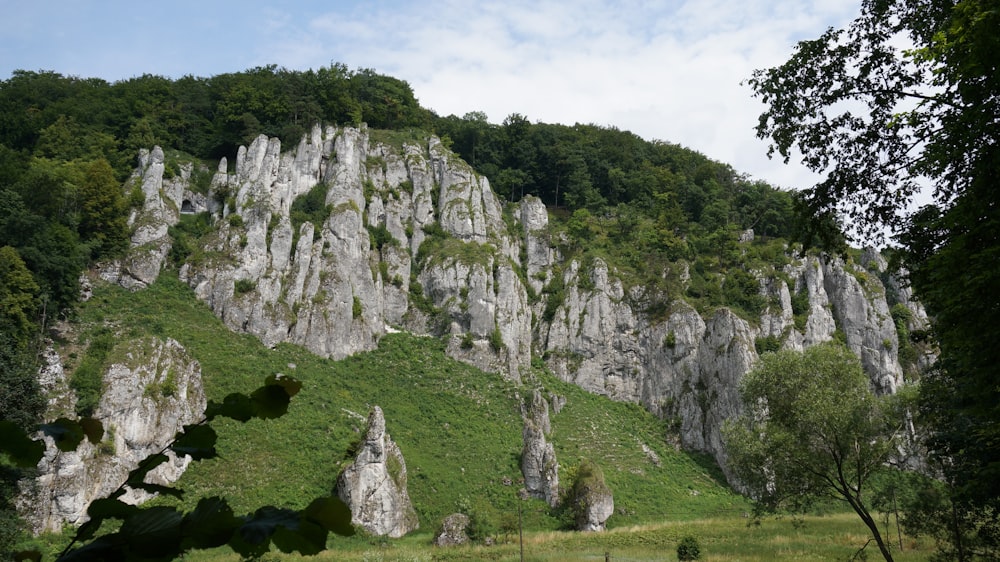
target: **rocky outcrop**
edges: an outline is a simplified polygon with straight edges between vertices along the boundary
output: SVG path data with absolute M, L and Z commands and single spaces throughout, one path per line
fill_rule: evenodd
M 440 547 L 457 546 L 467 544 L 470 540 L 466 532 L 470 522 L 469 516 L 461 513 L 457 513 L 447 516 L 442 522 L 441 528 L 435 536 L 433 540 L 433 544 Z
M 191 187 L 195 164 L 188 162 L 177 165 L 179 174 L 166 176 L 166 158 L 162 149 L 158 145 L 151 150 L 140 150 L 138 166 L 124 186 L 129 190 L 136 189 L 141 190 L 142 202 L 129 213 L 128 224 L 132 232 L 129 250 L 124 258 L 100 264 L 99 275 L 105 280 L 132 290 L 143 288 L 155 281 L 166 262 L 173 242 L 169 235 L 169 227 L 177 224 L 182 213 L 205 212 L 211 207 L 211 202 L 205 195 L 191 192 Z
M 486 180 L 431 137 L 393 145 L 373 139 L 367 128 L 315 127 L 291 151 L 282 153 L 280 140 L 261 136 L 238 152 L 233 174 L 223 160 L 212 181 L 212 194 L 203 201 L 183 187 L 191 172 L 169 181 L 163 180 L 163 152 L 157 148 L 144 154 L 134 180 L 141 185 L 147 203 L 134 216 L 133 247 L 126 259 L 106 266 L 105 278 L 134 288 L 155 280 L 169 250 L 168 227 L 178 221 L 179 209 L 219 211 L 215 232 L 201 241 L 197 257 L 183 265 L 179 274 L 231 329 L 256 334 L 267 346 L 290 341 L 323 356 L 339 358 L 374 348 L 386 330 L 395 326 L 422 333 L 451 333 L 450 353 L 458 359 L 517 378 L 530 361 L 531 317 L 525 286 L 517 270 L 521 244 L 508 232 L 499 202 Z M 295 200 L 318 188 L 329 210 L 321 219 L 291 217 Z M 438 239 L 435 259 L 416 262 L 425 239 Z M 415 292 L 428 300 L 417 305 L 412 297 Z M 226 199 L 225 205 L 218 209 L 213 202 Z
M 383 412 L 377 405 L 368 417 L 367 430 L 360 443 L 356 457 L 343 471 L 338 478 L 335 492 L 350 508 L 352 515 L 352 523 L 363 528 L 372 535 L 398 538 L 418 528 L 418 520 L 407 491 L 407 474 L 405 462 L 399 449 L 386 432 Z
M 104 394 L 93 416 L 102 421 L 105 431 L 102 441 L 96 445 L 84 440 L 74 452 L 59 452 L 50 437 L 45 437 L 46 454 L 38 466 L 38 476 L 22 502 L 31 508 L 22 510 L 35 532 L 60 531 L 65 523 L 77 525 L 87 520 L 86 509 L 92 500 L 106 496 L 120 486 L 142 459 L 161 450 L 185 424 L 196 423 L 203 414 L 207 402 L 202 388 L 200 367 L 176 341 L 152 338 L 124 344 L 123 361 L 112 364 L 104 374 Z M 149 473 L 146 482 L 166 485 L 176 481 L 186 468 L 190 459 L 167 452 L 168 460 Z M 121 499 L 129 503 L 138 503 L 152 497 L 146 492 L 129 490 Z
M 204 204 L 184 185 L 189 171 L 165 181 L 162 150 L 145 154 L 136 177 L 147 201 L 134 220 L 133 252 L 117 266 L 118 282 L 139 286 L 150 281 L 162 266 L 167 227 L 178 216 L 175 208 L 212 211 L 216 227 L 179 274 L 231 329 L 257 335 L 267 346 L 290 341 L 323 356 L 338 358 L 374 348 L 385 333 L 398 329 L 444 337 L 450 356 L 517 381 L 538 355 L 559 378 L 615 400 L 640 403 L 678 428 L 682 446 L 711 454 L 724 468 L 726 459 L 720 431 L 725 420 L 741 412 L 737 392 L 740 379 L 756 362 L 759 349 L 801 349 L 833 339 L 843 340 L 861 360 L 876 392 L 893 393 L 903 381 L 897 333 L 888 304 L 901 301 L 911 312 L 910 331 L 926 328 L 926 314 L 886 269 L 878 254 L 867 251 L 857 263 L 818 255 L 787 256 L 788 264 L 751 271 L 768 305 L 754 318 L 725 309 L 699 311 L 675 295 L 673 302 L 641 285 L 628 285 L 603 259 L 567 259 L 558 252 L 543 201 L 530 196 L 504 209 L 486 180 L 433 137 L 396 141 L 368 128 L 315 127 L 293 148 L 283 151 L 280 140 L 261 136 L 239 150 L 233 172 L 221 161 Z M 316 194 L 328 208 L 306 220 L 291 210 L 299 198 Z M 680 260 L 659 273 L 684 289 L 690 280 L 689 265 Z M 753 244 L 753 232 L 746 231 L 740 244 Z M 918 361 L 925 366 L 933 355 L 923 351 Z
M 553 444 L 547 441 L 547 436 L 551 431 L 548 405 L 539 390 L 534 390 L 530 402 L 522 405 L 523 431 L 523 446 L 521 456 L 521 468 L 525 483 L 525 490 L 533 497 L 544 499 L 550 506 L 555 507 L 559 500 L 558 464 Z

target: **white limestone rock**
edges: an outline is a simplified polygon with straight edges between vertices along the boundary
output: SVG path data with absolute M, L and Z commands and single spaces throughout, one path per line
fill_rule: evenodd
M 39 474 L 32 489 L 22 499 L 23 513 L 35 532 L 60 531 L 64 524 L 79 525 L 87 520 L 86 507 L 95 499 L 104 497 L 119 487 L 142 459 L 161 450 L 184 425 L 194 423 L 202 417 L 206 404 L 201 378 L 200 366 L 176 341 L 151 338 L 123 344 L 125 360 L 111 365 L 104 375 L 104 393 L 93 415 L 103 423 L 105 431 L 102 441 L 95 445 L 85 440 L 73 452 L 59 452 L 50 437 L 45 437 L 46 451 L 38 466 Z M 177 481 L 191 459 L 168 453 L 169 460 L 148 473 L 147 482 L 165 485 Z M 130 490 L 121 499 L 135 505 L 153 496 L 145 492 Z
M 559 504 L 559 495 L 558 465 L 553 444 L 546 440 L 551 431 L 548 404 L 537 388 L 528 403 L 522 405 L 523 431 L 523 446 L 521 456 L 521 468 L 525 481 L 525 489 L 531 496 L 545 500 L 552 508 Z
M 368 418 L 367 430 L 358 449 L 357 456 L 343 471 L 338 478 L 335 492 L 350 508 L 352 515 L 352 523 L 363 528 L 372 535 L 398 538 L 418 528 L 417 516 L 408 496 L 406 465 L 401 452 L 386 431 L 384 415 L 380 407 L 375 406 Z

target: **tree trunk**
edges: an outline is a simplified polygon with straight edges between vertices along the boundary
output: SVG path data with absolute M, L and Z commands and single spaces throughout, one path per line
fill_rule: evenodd
M 877 523 L 870 514 L 865 506 L 858 500 L 849 496 L 849 503 L 871 532 L 886 562 L 894 562 L 889 547 L 885 542 L 879 531 Z

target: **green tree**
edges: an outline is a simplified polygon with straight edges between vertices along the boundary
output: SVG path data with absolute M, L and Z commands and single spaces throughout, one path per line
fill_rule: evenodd
M 941 459 L 955 504 L 963 510 L 978 510 L 982 539 L 1000 548 L 1000 387 L 996 383 L 996 365 L 1000 363 L 1000 350 L 994 343 L 1000 336 L 1000 241 L 1000 128 L 997 124 L 1000 107 L 1000 11 L 993 0 L 865 0 L 859 17 L 845 29 L 829 30 L 817 39 L 800 43 L 791 58 L 779 67 L 757 71 L 749 82 L 768 107 L 760 119 L 757 133 L 772 140 L 772 150 L 788 160 L 794 148 L 802 154 L 804 163 L 827 178 L 806 192 L 800 202 L 808 213 L 826 218 L 817 225 L 829 224 L 831 215 L 848 216 L 862 233 L 889 227 L 903 246 L 902 256 L 915 292 L 935 321 L 934 331 L 941 351 L 938 367 L 924 378 L 921 411 L 931 452 Z M 917 191 L 929 183 L 933 202 L 914 212 L 908 211 Z
M 0 250 L 0 331 L 12 335 L 18 342 L 26 342 L 36 329 L 34 318 L 37 313 L 39 304 L 37 298 L 39 288 L 16 249 L 4 245 Z
M 848 504 L 868 527 L 886 560 L 891 561 L 892 556 L 867 503 L 866 493 L 870 491 L 872 476 L 883 467 L 894 450 L 895 418 L 886 400 L 873 395 L 859 361 L 849 350 L 835 343 L 810 347 L 803 353 L 788 350 L 762 355 L 758 366 L 741 381 L 740 394 L 748 410 L 724 428 L 731 468 L 764 510 L 787 508 L 802 510 L 821 498 L 834 498 Z
M 129 241 L 129 233 L 126 216 L 128 208 L 119 183 L 115 178 L 114 171 L 108 161 L 102 158 L 84 165 L 83 180 L 79 187 L 78 194 L 80 202 L 80 217 L 79 232 L 82 239 L 93 243 L 92 257 L 97 258 L 113 256 L 125 250 Z

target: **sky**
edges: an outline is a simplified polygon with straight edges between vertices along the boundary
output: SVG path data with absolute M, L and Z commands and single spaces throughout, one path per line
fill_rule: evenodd
M 271 64 L 299 71 L 342 62 L 350 69 L 368 68 L 409 82 L 420 104 L 444 116 L 482 110 L 493 124 L 516 112 L 535 122 L 613 126 L 651 140 L 662 140 L 692 148 L 745 174 L 783 188 L 805 188 L 820 178 L 795 162 L 767 159 L 768 142 L 756 138 L 754 127 L 764 107 L 744 82 L 755 69 L 777 66 L 787 59 L 798 41 L 816 37 L 829 27 L 843 27 L 858 14 L 860 0 L 578 0 L 501 0 L 346 1 L 182 0 L 143 3 L 114 0 L 0 0 L 0 79 L 8 79 L 14 70 L 50 70 L 65 75 L 120 80 L 151 73 L 174 78 L 189 75 L 205 77 Z

